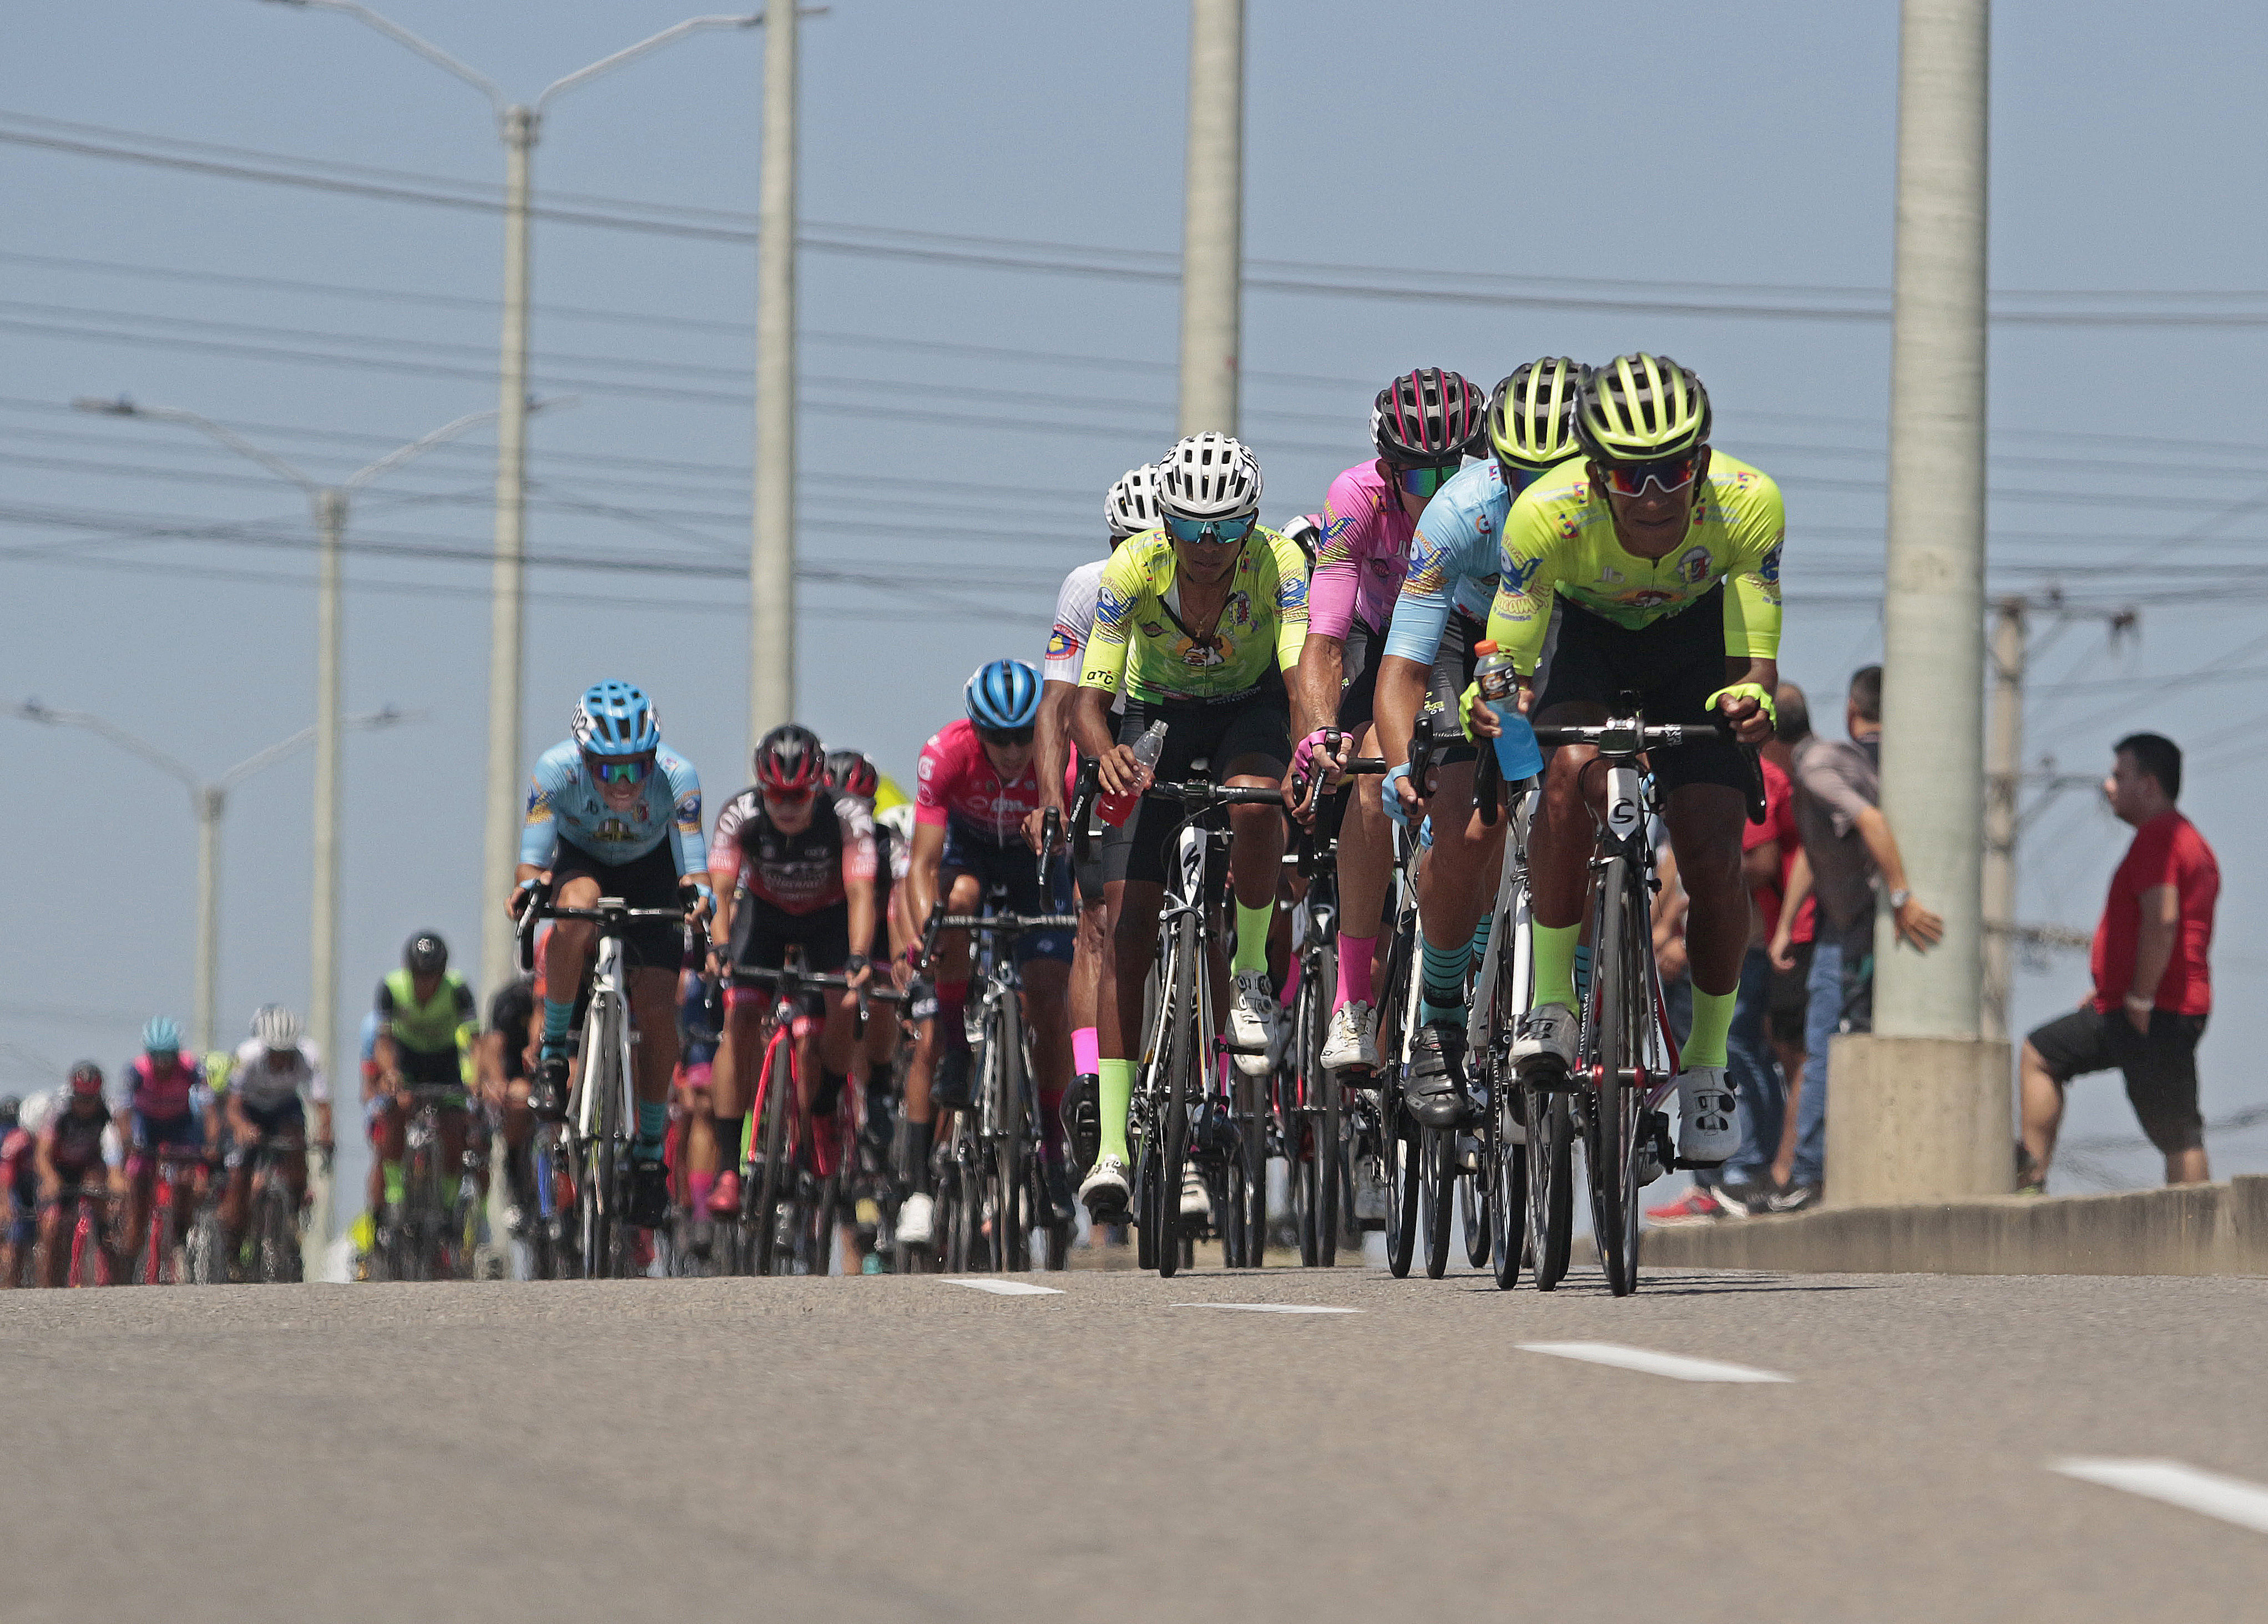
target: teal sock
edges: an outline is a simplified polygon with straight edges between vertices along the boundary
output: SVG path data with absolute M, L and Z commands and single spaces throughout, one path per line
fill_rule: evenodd
M 1231 965 L 1232 973 L 1267 970 L 1268 936 L 1274 919 L 1275 907 L 1273 900 L 1259 907 L 1248 908 L 1240 901 L 1236 904 L 1236 944 Z
M 563 1003 L 555 1002 L 547 996 L 543 1001 L 542 1051 L 548 1054 L 563 1054 L 573 1020 L 574 1004 L 572 1001 Z
M 1478 964 L 1484 957 L 1492 930 L 1493 917 L 1491 914 L 1484 914 L 1475 929 L 1470 944 L 1470 951 L 1473 961 Z
M 1421 1020 L 1427 1025 L 1458 1016 L 1466 1008 L 1465 980 L 1473 957 L 1469 938 L 1445 950 L 1427 942 L 1423 944 L 1421 979 Z
M 650 1102 L 640 1100 L 637 1106 L 638 1129 L 633 1154 L 639 1159 L 650 1161 L 661 1158 L 668 1125 L 668 1106 L 666 1102 Z
M 1722 1067 L 1727 1064 L 1727 1040 L 1738 990 L 1719 995 L 1705 993 L 1697 987 L 1692 991 L 1692 1016 L 1690 1033 L 1682 1049 L 1681 1057 L 1686 1067 L 1704 1066 Z

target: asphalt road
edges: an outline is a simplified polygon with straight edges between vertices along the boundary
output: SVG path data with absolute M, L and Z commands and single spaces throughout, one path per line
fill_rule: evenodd
M 1729 1620 L 2258 1620 L 2268 1609 L 2268 1534 L 2050 1471 L 2065 1456 L 2161 1458 L 2268 1483 L 2268 1281 L 1655 1275 L 1620 1303 L 1580 1270 L 1557 1295 L 1499 1294 L 1474 1275 L 1431 1282 L 1340 1271 L 1027 1276 L 1063 1294 L 998 1297 L 932 1278 L 140 1290 L 9 1293 L 0 1303 L 7 1443 L 0 1520 L 11 1538 L 0 1612 L 8 1620 L 1403 1620 L 1427 1617 Z M 1705 1385 L 1521 1350 L 1523 1341 L 1589 1341 L 1761 1367 L 1790 1382 Z M 1359 1311 L 1283 1315 L 1179 1305 L 1256 1302 Z

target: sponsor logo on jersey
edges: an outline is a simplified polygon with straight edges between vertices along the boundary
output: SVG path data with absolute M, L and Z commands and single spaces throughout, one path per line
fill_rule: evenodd
M 1334 542 L 1353 526 L 1356 521 L 1353 516 L 1332 518 L 1322 532 L 1323 540 L 1327 543 Z
M 1046 646 L 1045 658 L 1050 660 L 1063 659 L 1076 652 L 1079 645 L 1065 629 L 1057 625 L 1052 631 Z
M 702 796 L 696 789 L 681 796 L 676 801 L 674 813 L 676 820 L 681 826 L 697 830 L 702 824 Z
M 1106 584 L 1099 589 L 1096 613 L 1097 623 L 1113 625 L 1122 624 L 1134 606 L 1132 598 Z
M 1697 546 L 1687 550 L 1679 559 L 1675 572 L 1680 579 L 1690 584 L 1698 584 L 1708 577 L 1712 568 L 1712 555 L 1705 547 Z
M 1756 572 L 1760 579 L 1767 584 L 1778 585 L 1780 577 L 1782 543 L 1776 542 L 1759 563 Z
M 1512 569 L 1500 572 L 1504 592 L 1525 595 L 1540 571 L 1543 562 L 1541 556 L 1516 562 Z
M 593 832 L 597 840 L 612 843 L 628 842 L 638 838 L 638 832 L 631 828 L 628 823 L 617 817 L 606 819 L 596 825 Z

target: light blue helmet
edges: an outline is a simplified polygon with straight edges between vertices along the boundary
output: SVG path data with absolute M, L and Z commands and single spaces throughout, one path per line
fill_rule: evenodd
M 610 680 L 593 685 L 579 699 L 571 724 L 574 742 L 587 753 L 605 757 L 640 755 L 657 749 L 661 737 L 658 712 L 642 689 L 627 682 Z
M 1027 728 L 1035 724 L 1041 699 L 1041 681 L 1038 672 L 1026 661 L 1003 658 L 981 667 L 970 677 L 964 689 L 968 717 L 979 728 L 1003 731 Z
M 171 1052 L 179 1053 L 181 1042 L 181 1033 L 178 1023 L 171 1018 L 162 1016 L 151 1018 L 145 1026 L 143 1035 L 143 1046 L 145 1052 L 158 1054 Z

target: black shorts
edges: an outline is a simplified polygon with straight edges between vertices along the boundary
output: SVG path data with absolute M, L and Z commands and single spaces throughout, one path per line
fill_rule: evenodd
M 1726 685 L 1721 584 L 1683 611 L 1635 629 L 1621 627 L 1563 598 L 1558 599 L 1539 667 L 1534 720 L 1546 724 L 1556 707 L 1572 703 L 1613 710 L 1624 693 L 1636 693 L 1649 723 L 1697 723 L 1712 720 L 1706 700 Z M 1746 796 L 1751 778 L 1738 746 L 1727 739 L 1706 739 L 1648 753 L 1652 772 L 1665 796 L 1687 783 L 1719 783 Z
M 735 987 L 760 986 L 738 972 L 783 967 L 791 945 L 801 945 L 807 970 L 823 974 L 842 972 L 850 954 L 848 901 L 839 901 L 803 915 L 791 914 L 765 900 L 743 894 L 733 911 L 732 947 Z
M 1379 665 L 1386 643 L 1386 633 L 1354 616 L 1343 643 L 1342 690 L 1335 726 L 1345 732 L 1357 735 L 1374 720 L 1374 692 Z
M 939 890 L 949 892 L 953 873 L 974 875 L 988 899 L 997 885 L 1005 891 L 1005 911 L 1023 915 L 1070 914 L 1071 910 L 1070 864 L 1059 857 L 1051 866 L 1049 884 L 1040 883 L 1036 854 L 1020 841 L 999 845 L 978 837 L 948 817 Z M 1014 959 L 1020 966 L 1038 957 L 1071 963 L 1076 932 L 1069 929 L 1021 933 L 1016 939 Z
M 412 1049 L 397 1042 L 395 1048 L 397 1069 L 406 1084 L 426 1087 L 462 1087 L 463 1077 L 460 1055 L 455 1049 L 430 1052 Z
M 570 878 L 588 876 L 599 883 L 601 896 L 618 898 L 631 908 L 679 908 L 681 905 L 675 858 L 669 837 L 644 856 L 619 864 L 608 863 L 562 835 L 551 863 L 555 897 Z M 627 962 L 631 966 L 677 971 L 685 957 L 685 927 L 669 921 L 636 922 L 626 928 L 622 938 Z
M 301 1100 L 295 1097 L 268 1107 L 255 1106 L 247 1100 L 240 1102 L 243 1113 L 262 1139 L 286 1135 L 298 1136 L 305 1134 L 305 1113 Z M 401 1051 L 405 1063 L 409 1058 L 409 1051 Z M 406 1063 L 403 1074 L 409 1075 Z
M 1288 703 L 1279 681 L 1245 699 L 1215 704 L 1156 704 L 1130 702 L 1117 734 L 1120 742 L 1131 744 L 1156 720 L 1164 719 L 1168 728 L 1154 777 L 1169 783 L 1187 780 L 1193 760 L 1206 759 L 1216 780 L 1238 761 L 1256 756 L 1278 776 L 1285 773 L 1290 757 Z M 1105 880 L 1165 883 L 1167 844 L 1187 814 L 1178 800 L 1145 796 L 1125 824 L 1105 833 L 1103 856 Z
M 2058 1084 L 2088 1073 L 2116 1069 L 2123 1073 L 2126 1091 L 2144 1132 L 2161 1153 L 2198 1149 L 2203 1143 L 2203 1122 L 2198 1108 L 2195 1052 L 2207 1018 L 2154 1010 L 2147 1035 L 2136 1031 L 2123 1011 L 2106 1015 L 2089 1005 L 2038 1026 L 2027 1038 Z
M 1787 971 L 1773 968 L 1767 1014 L 1772 1040 L 1800 1046 L 1807 1042 L 1808 985 L 1814 945 L 1812 942 L 1791 944 L 1795 967 Z
M 1426 701 L 1420 716 L 1420 725 L 1430 727 L 1437 739 L 1462 734 L 1459 709 L 1464 691 L 1473 682 L 1478 659 L 1473 646 L 1485 637 L 1485 628 L 1461 608 L 1451 607 L 1430 674 Z M 1460 742 L 1434 754 L 1436 766 L 1477 761 L 1477 748 Z

